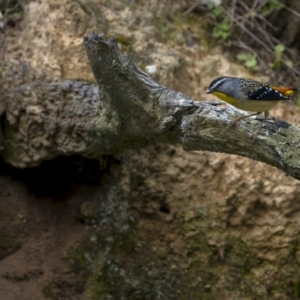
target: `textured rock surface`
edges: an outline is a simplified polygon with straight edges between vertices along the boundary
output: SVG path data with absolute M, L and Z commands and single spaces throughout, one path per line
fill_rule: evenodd
M 198 299 L 296 299 L 299 295 L 299 190 L 299 182 L 272 167 L 240 157 L 202 152 L 185 152 L 178 146 L 154 145 L 143 150 L 128 150 L 117 157 L 102 157 L 100 163 L 79 158 L 64 158 L 49 162 L 36 169 L 20 171 L 1 165 L 0 190 L 0 289 L 4 299 Z M 163 20 L 171 9 L 175 12 L 178 7 L 147 0 L 144 4 L 127 5 L 122 1 L 110 3 L 94 1 L 51 1 L 30 2 L 26 9 L 23 21 L 15 28 L 7 28 L 5 35 L 1 35 L 0 59 L 8 66 L 2 74 L 6 79 L 1 88 L 0 106 L 13 105 L 9 88 L 35 80 L 74 79 L 93 80 L 82 45 L 82 36 L 94 30 L 119 36 L 130 42 L 145 65 L 157 65 L 159 71 L 154 76 L 164 85 L 175 88 L 195 98 L 203 99 L 206 86 L 212 77 L 221 74 L 244 75 L 243 70 L 227 61 L 221 52 L 214 50 L 208 56 L 204 56 L 203 47 L 196 44 L 192 47 L 178 46 L 172 51 L 165 45 L 156 41 L 157 21 Z M 281 105 L 273 114 L 295 125 L 299 124 L 299 114 L 295 107 Z M 13 123 L 14 114 L 7 117 Z M 24 61 L 20 69 L 20 56 Z M 142 17 L 135 16 L 137 9 Z

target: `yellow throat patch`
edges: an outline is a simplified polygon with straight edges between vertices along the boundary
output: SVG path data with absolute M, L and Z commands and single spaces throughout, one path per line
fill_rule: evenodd
M 239 102 L 239 101 L 233 98 L 229 97 L 226 95 L 222 93 L 218 92 L 213 92 L 212 94 L 216 96 L 220 99 L 234 106 L 238 104 Z

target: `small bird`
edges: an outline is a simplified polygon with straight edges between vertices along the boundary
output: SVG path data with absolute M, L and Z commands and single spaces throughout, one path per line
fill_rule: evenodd
M 253 134 L 253 140 L 255 140 L 262 127 L 264 122 L 268 119 L 269 114 L 269 110 L 273 108 L 280 100 L 295 100 L 292 96 L 295 92 L 299 90 L 298 88 L 286 87 L 279 87 L 268 85 L 268 84 L 248 79 L 225 76 L 221 76 L 213 80 L 206 91 L 207 94 L 212 93 L 220 99 L 237 108 L 246 111 L 255 112 L 255 113 L 245 116 L 240 117 L 232 121 L 231 125 L 235 124 L 243 119 L 264 113 L 264 117 L 261 124 Z

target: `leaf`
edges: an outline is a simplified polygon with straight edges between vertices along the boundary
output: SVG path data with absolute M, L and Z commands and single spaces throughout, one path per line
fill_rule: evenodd
M 276 54 L 280 54 L 285 50 L 285 46 L 282 44 L 278 44 L 275 46 L 275 50 Z
M 269 3 L 271 8 L 280 9 L 284 6 L 280 1 L 276 0 L 269 0 Z
M 223 23 L 220 23 L 218 27 L 222 30 L 227 31 L 229 30 L 231 26 L 230 25 L 230 24 L 226 22 L 221 22 Z
M 223 13 L 223 9 L 221 7 L 217 6 L 215 6 L 212 11 L 213 13 L 216 17 L 222 14 Z
M 221 33 L 219 29 L 217 28 L 219 27 L 215 27 L 213 30 L 213 35 L 216 39 L 217 38 L 221 36 Z
M 261 13 L 266 16 L 270 14 L 271 10 L 267 7 L 266 6 L 261 9 Z
M 286 66 L 290 68 L 293 67 L 293 62 L 290 60 L 285 60 L 284 63 Z
M 241 53 L 237 55 L 237 59 L 239 60 L 243 60 L 241 61 L 246 60 L 247 60 L 249 55 L 250 54 Z
M 246 61 L 245 64 L 246 67 L 251 68 L 255 67 L 257 65 L 257 61 L 255 57 L 252 57 L 252 58 Z

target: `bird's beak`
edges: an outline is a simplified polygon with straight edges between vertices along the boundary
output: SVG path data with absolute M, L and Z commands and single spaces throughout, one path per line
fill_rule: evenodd
M 206 94 L 209 94 L 213 92 L 212 90 L 208 88 L 206 91 Z

